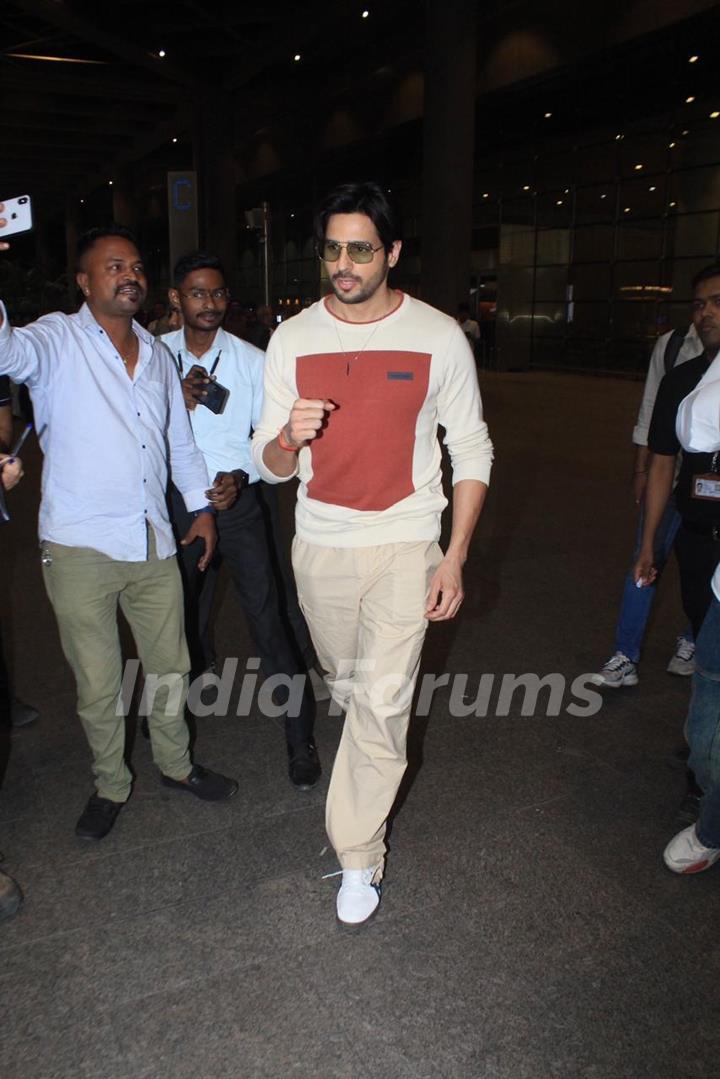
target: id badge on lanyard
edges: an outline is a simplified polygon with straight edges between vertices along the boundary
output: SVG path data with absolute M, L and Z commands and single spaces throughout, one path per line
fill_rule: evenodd
M 718 474 L 718 461 L 720 458 L 720 451 L 713 454 L 711 465 L 711 471 L 707 473 L 693 475 L 692 480 L 691 494 L 693 499 L 711 501 L 720 503 L 720 474 Z

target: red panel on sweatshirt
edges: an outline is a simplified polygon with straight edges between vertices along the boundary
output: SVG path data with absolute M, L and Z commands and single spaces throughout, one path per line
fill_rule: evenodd
M 369 350 L 356 357 L 352 351 L 298 356 L 296 371 L 298 390 L 302 398 L 331 400 L 339 407 L 328 415 L 327 425 L 311 445 L 313 476 L 307 487 L 309 497 L 322 502 L 365 511 L 382 511 L 413 493 L 412 469 L 417 419 L 427 395 L 431 353 Z

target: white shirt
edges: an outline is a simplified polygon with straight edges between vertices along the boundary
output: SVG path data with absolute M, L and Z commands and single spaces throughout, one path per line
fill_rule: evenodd
M 479 340 L 480 332 L 478 321 L 468 318 L 459 325 L 467 337 L 472 337 L 475 341 Z
M 228 472 L 238 469 L 246 470 L 252 483 L 260 479 L 251 454 L 251 431 L 259 422 L 263 399 L 264 352 L 220 328 L 216 334 L 211 347 L 199 358 L 186 349 L 184 329 L 163 335 L 159 338 L 171 351 L 182 377 L 186 376 L 193 365 L 198 364 L 210 372 L 217 358 L 214 374 L 218 382 L 230 391 L 224 410 L 220 415 L 199 404 L 189 415 L 196 442 L 205 459 L 211 480 L 220 471 Z
M 676 420 L 676 431 L 678 439 L 685 450 L 695 453 L 713 453 L 720 450 L 720 352 L 711 363 L 695 389 L 680 404 Z M 714 573 L 711 584 L 715 596 L 720 602 L 720 563 Z
M 12 328 L 1 303 L 4 321 L 0 331 L 0 372 L 30 387 L 37 430 L 44 456 L 39 527 L 40 539 L 68 546 L 89 547 L 120 561 L 144 561 L 147 557 L 147 523 L 153 526 L 159 558 L 170 557 L 176 550 L 166 508 L 168 465 L 191 513 L 207 504 L 208 475 L 205 463 L 193 439 L 176 371 L 168 350 L 136 323 L 132 324 L 139 341 L 139 356 L 133 379 L 128 378 L 123 360 L 85 304 L 76 315 L 50 314 L 23 328 Z
M 665 374 L 665 350 L 672 333 L 671 330 L 658 338 L 653 349 L 644 387 L 643 396 L 632 438 L 634 445 L 647 446 L 649 429 L 659 386 Z M 704 349 L 693 324 L 691 323 L 674 365 L 678 366 L 702 353 Z

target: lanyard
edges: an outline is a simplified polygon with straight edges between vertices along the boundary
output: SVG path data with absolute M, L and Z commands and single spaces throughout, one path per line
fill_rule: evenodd
M 214 361 L 209 373 L 212 376 L 215 372 L 221 357 L 222 349 L 220 349 Z M 177 355 L 177 365 L 180 376 L 183 377 L 183 368 L 182 353 L 180 350 Z

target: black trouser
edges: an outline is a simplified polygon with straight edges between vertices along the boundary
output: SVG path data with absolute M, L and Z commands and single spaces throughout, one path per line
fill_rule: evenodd
M 11 708 L 12 696 L 9 675 L 4 654 L 2 636 L 2 628 L 0 624 L 0 727 L 11 724 Z
M 675 541 L 675 551 L 679 567 L 683 607 L 691 622 L 695 640 L 699 632 L 712 599 L 711 580 L 720 558 L 720 541 L 713 538 L 711 534 L 704 534 L 694 530 L 696 526 L 683 520 L 678 530 Z
M 197 570 L 197 562 L 201 552 L 201 541 L 178 549 L 184 588 L 186 632 L 194 675 L 205 669 L 214 661 L 210 629 L 212 605 L 220 562 L 226 560 L 265 676 L 284 675 L 290 677 L 307 672 L 298 648 L 288 631 L 287 616 L 282 610 L 269 547 L 265 516 L 257 483 L 242 491 L 232 508 L 217 513 L 218 543 L 212 565 L 203 574 Z M 285 728 L 288 741 L 293 746 L 312 738 L 315 710 L 314 700 L 307 679 L 298 717 L 286 715 Z M 191 526 L 192 519 L 179 492 L 171 485 L 170 506 L 176 537 L 180 540 Z M 276 704 L 282 707 L 288 700 L 288 690 L 280 686 L 273 695 Z

